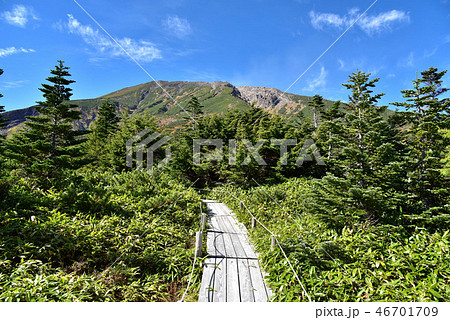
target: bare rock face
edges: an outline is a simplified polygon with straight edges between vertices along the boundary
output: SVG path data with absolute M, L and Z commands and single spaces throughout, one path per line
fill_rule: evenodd
M 271 111 L 277 109 L 295 102 L 286 94 L 279 90 L 272 88 L 260 87 L 242 86 L 237 88 L 239 91 L 241 99 L 245 101 L 249 104 L 256 103 L 256 107 L 257 106 L 265 110 Z

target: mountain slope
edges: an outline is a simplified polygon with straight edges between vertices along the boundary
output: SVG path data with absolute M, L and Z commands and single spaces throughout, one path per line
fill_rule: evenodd
M 297 114 L 302 108 L 308 114 L 307 102 L 312 98 L 283 92 L 277 89 L 261 87 L 236 87 L 227 82 L 211 82 L 159 81 L 159 86 L 155 81 L 125 88 L 97 98 L 72 101 L 81 112 L 81 119 L 74 125 L 80 129 L 88 129 L 91 122 L 96 119 L 98 108 L 103 100 L 109 99 L 117 105 L 120 113 L 126 111 L 132 114 L 150 114 L 160 118 L 162 123 L 180 122 L 184 115 L 183 109 L 185 108 L 192 96 L 196 96 L 204 108 L 204 113 L 223 113 L 230 109 L 246 110 L 253 103 L 265 110 L 274 113 L 290 116 Z M 4 117 L 10 120 L 8 128 L 12 129 L 26 120 L 24 116 L 36 115 L 34 107 L 5 112 Z M 326 104 L 333 103 L 327 100 Z

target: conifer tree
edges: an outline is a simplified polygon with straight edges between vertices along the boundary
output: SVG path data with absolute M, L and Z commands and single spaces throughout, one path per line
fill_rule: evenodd
M 111 135 L 113 135 L 118 129 L 119 118 L 116 113 L 116 107 L 114 103 L 109 100 L 104 100 L 99 107 L 97 119 L 90 125 L 90 132 L 88 135 L 87 140 L 85 144 L 85 149 L 88 156 L 91 160 L 95 162 L 99 159 L 104 156 L 106 151 L 105 148 Z
M 0 105 L 0 129 L 5 129 L 6 127 L 6 125 L 8 121 L 2 117 L 1 113 L 5 112 L 4 111 L 4 106 Z M 3 73 L 3 71 L 1 68 L 0 70 L 0 75 L 4 74 Z M 0 92 L 0 98 L 4 96 L 1 93 Z
M 119 119 L 116 113 L 116 105 L 109 100 L 104 100 L 99 107 L 98 116 L 96 123 L 96 129 L 101 139 L 104 139 L 116 130 L 118 126 Z
M 4 162 L 2 158 L 4 151 L 3 152 L 4 146 L 3 147 L 4 141 L 4 135 L 0 133 L 0 170 L 4 169 L 3 168 Z M 0 130 L 5 129 L 8 121 L 2 117 L 2 113 L 4 112 L 4 106 L 0 105 Z M 0 75 L 4 74 L 3 73 L 3 71 L 1 68 L 0 70 Z M 0 92 L 0 98 L 4 96 L 1 93 Z M 0 190 L 2 184 L 0 182 Z M 1 175 L 0 173 L 0 177 L 1 179 Z
M 449 212 L 449 187 L 448 180 L 442 176 L 443 161 L 449 141 L 444 132 L 450 128 L 449 123 L 450 100 L 440 96 L 449 90 L 442 87 L 442 78 L 447 71 L 438 72 L 437 68 L 432 67 L 420 73 L 422 77 L 413 81 L 413 89 L 401 91 L 406 101 L 393 104 L 405 108 L 403 115 L 409 125 L 407 131 L 410 150 L 408 161 L 409 170 L 408 181 L 408 190 L 410 197 L 410 205 L 416 208 L 420 217 L 415 217 L 436 225 L 441 218 L 446 219 L 443 215 Z
M 398 133 L 389 122 L 383 119 L 382 114 L 386 108 L 376 105 L 383 94 L 374 94 L 373 89 L 378 79 L 369 80 L 371 75 L 358 71 L 349 76 L 349 82 L 342 85 L 351 91 L 346 109 L 345 116 L 338 121 L 328 121 L 324 123 L 324 128 L 319 131 L 326 146 L 333 145 L 333 158 L 331 174 L 324 178 L 323 185 L 328 192 L 325 196 L 331 207 L 353 208 L 368 219 L 373 220 L 389 217 L 389 213 L 395 212 L 402 198 L 402 194 L 397 193 L 395 187 L 401 177 L 395 174 L 401 166 L 401 155 L 398 151 L 397 145 Z M 326 135 L 327 131 L 332 133 L 327 142 Z
M 340 152 L 345 145 L 344 132 L 344 113 L 340 109 L 341 101 L 336 101 L 328 110 L 324 110 L 322 115 L 323 121 L 317 130 L 316 136 L 317 142 L 321 150 L 323 155 L 327 161 L 329 172 L 336 172 L 334 162 Z
M 185 108 L 185 111 L 189 114 L 184 117 L 187 120 L 192 122 L 192 126 L 193 130 L 195 130 L 198 120 L 199 116 L 203 114 L 202 107 L 197 97 L 193 96 L 190 100 Z
M 129 167 L 127 167 L 126 158 L 127 153 L 126 146 L 128 140 L 146 128 L 152 132 L 159 132 L 156 119 L 152 116 L 148 115 L 136 115 L 129 117 L 128 114 L 123 114 L 120 119 L 121 125 L 105 139 L 99 151 L 96 164 L 100 168 L 105 170 L 108 169 L 115 169 L 116 171 L 129 170 Z M 157 152 L 163 152 L 161 147 Z
M 327 121 L 334 120 L 344 117 L 344 112 L 342 112 L 341 107 L 342 104 L 340 100 L 339 100 L 335 102 L 329 108 L 322 111 L 321 116 L 324 120 L 329 120 Z
M 82 164 L 78 157 L 81 155 L 80 143 L 83 141 L 78 137 L 85 132 L 77 131 L 72 128 L 73 122 L 79 118 L 80 112 L 73 109 L 77 106 L 69 103 L 73 91 L 68 86 L 76 81 L 66 79 L 71 76 L 63 61 L 58 60 L 58 64 L 50 71 L 51 76 L 46 79 L 49 83 L 44 83 L 39 90 L 43 92 L 44 101 L 38 102 L 36 109 L 40 116 L 28 117 L 25 123 L 26 129 L 21 133 L 16 135 L 8 144 L 8 155 L 17 161 L 20 166 L 30 175 L 41 180 L 43 184 L 54 178 L 61 177 L 63 169 L 76 168 Z
M 448 180 L 450 177 L 450 143 L 447 144 L 447 145 L 444 159 L 442 160 L 443 166 L 442 173 Z M 440 131 L 442 133 L 444 138 L 448 140 L 446 141 L 450 141 L 450 129 L 445 129 Z
M 319 95 L 315 95 L 312 99 L 308 104 L 312 109 L 313 113 L 313 117 L 314 127 L 315 128 L 317 129 L 319 125 L 319 115 L 324 111 L 325 107 L 325 105 L 323 101 L 323 97 Z
M 369 163 L 369 143 L 368 139 L 373 138 L 373 125 L 381 119 L 380 115 L 386 109 L 375 106 L 379 100 L 384 94 L 377 94 L 373 95 L 372 89 L 379 80 L 378 78 L 369 80 L 370 74 L 358 71 L 349 76 L 349 83 L 342 85 L 352 92 L 349 98 L 349 102 L 347 106 L 346 123 L 347 121 L 347 139 L 348 143 L 346 148 L 344 148 L 345 166 L 349 169 L 347 177 L 351 179 L 353 183 L 363 188 L 367 187 L 367 176 L 371 170 Z

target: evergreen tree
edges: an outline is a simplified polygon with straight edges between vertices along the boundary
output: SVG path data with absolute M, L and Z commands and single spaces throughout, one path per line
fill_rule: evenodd
M 315 95 L 312 99 L 308 104 L 312 109 L 313 113 L 313 117 L 314 127 L 315 128 L 317 129 L 319 125 L 319 115 L 324 111 L 325 107 L 325 105 L 323 101 L 323 97 L 319 95 Z
M 444 159 L 442 160 L 443 166 L 442 173 L 447 179 L 450 178 L 450 143 L 447 144 L 447 145 Z M 445 129 L 440 131 L 442 133 L 444 138 L 448 140 L 446 141 L 450 141 L 450 129 Z
M 327 121 L 335 120 L 341 118 L 345 115 L 343 111 L 342 113 L 341 106 L 342 104 L 340 100 L 339 100 L 335 102 L 329 108 L 322 111 L 321 116 L 324 120 L 329 120 Z
M 318 144 L 321 149 L 322 155 L 327 159 L 328 171 L 336 173 L 336 166 L 334 162 L 346 144 L 346 140 L 344 137 L 344 113 L 339 109 L 340 101 L 334 103 L 330 109 L 324 113 L 322 117 L 325 121 L 322 122 L 317 130 L 316 138 Z
M 363 188 L 367 187 L 367 177 L 371 171 L 368 155 L 370 145 L 368 139 L 373 138 L 373 134 L 377 134 L 373 129 L 373 125 L 381 120 L 380 114 L 386 109 L 376 107 L 378 100 L 385 94 L 378 94 L 372 95 L 373 91 L 371 90 L 379 80 L 378 78 L 369 81 L 370 74 L 359 71 L 349 76 L 349 83 L 342 85 L 353 92 L 349 97 L 349 103 L 347 107 L 346 121 L 347 137 L 347 147 L 343 150 L 345 159 L 344 164 L 348 169 L 347 178 L 351 179 L 353 183 Z
M 2 117 L 1 113 L 5 112 L 4 111 L 4 106 L 0 105 L 0 129 L 5 129 L 8 121 Z M 0 70 L 0 75 L 4 74 L 3 73 L 3 71 L 1 68 Z M 1 93 L 0 92 L 0 98 L 4 96 Z
M 105 154 L 105 146 L 107 143 L 110 136 L 115 133 L 118 129 L 118 125 L 119 119 L 116 113 L 116 107 L 114 103 L 109 100 L 105 100 L 100 104 L 97 118 L 90 126 L 90 132 L 87 138 L 85 145 L 85 150 L 88 157 L 94 162 Z
M 408 181 L 408 190 L 410 197 L 410 205 L 417 210 L 414 219 L 421 219 L 432 225 L 438 225 L 439 221 L 448 219 L 449 205 L 449 187 L 448 180 L 442 175 L 443 161 L 449 141 L 444 132 L 450 128 L 449 118 L 450 100 L 440 96 L 449 90 L 442 87 L 442 78 L 447 71 L 438 72 L 436 68 L 432 67 L 421 73 L 422 78 L 416 78 L 413 82 L 413 89 L 401 91 L 406 101 L 393 104 L 405 108 L 403 114 L 408 126 L 407 133 L 410 150 L 408 161 L 409 170 Z
M 328 171 L 332 172 L 336 172 L 335 168 L 334 161 L 338 156 L 339 151 L 345 146 L 345 139 L 343 139 L 344 114 L 341 110 L 341 101 L 336 101 L 331 107 L 323 111 L 321 116 L 324 121 L 320 124 L 316 134 L 317 142 L 321 150 L 322 154 L 325 158 L 328 166 Z
M 119 172 L 123 170 L 132 170 L 127 166 L 126 159 L 127 152 L 126 148 L 126 144 L 128 140 L 143 130 L 148 129 L 151 133 L 158 132 L 159 130 L 156 119 L 152 116 L 148 115 L 140 115 L 128 116 L 128 114 L 123 114 L 120 120 L 121 125 L 104 140 L 99 146 L 97 157 L 96 167 L 106 171 L 112 169 Z M 159 153 L 164 154 L 163 148 L 160 148 L 155 155 L 155 161 Z M 136 168 L 136 164 L 133 162 L 133 168 Z M 133 150 L 133 160 L 135 154 Z M 146 159 L 146 154 L 144 154 L 144 159 Z M 133 146 L 136 148 L 137 143 Z M 143 167 L 147 167 L 145 163 Z
M 188 121 L 192 122 L 192 127 L 194 131 L 199 118 L 202 114 L 203 114 L 202 107 L 197 97 L 193 96 L 190 100 L 185 108 L 185 111 L 189 114 L 184 117 L 184 118 Z
M 99 107 L 98 116 L 95 127 L 97 131 L 100 138 L 104 139 L 116 130 L 117 130 L 118 126 L 119 119 L 116 113 L 116 105 L 109 100 L 104 100 Z
M 36 109 L 40 116 L 28 117 L 25 123 L 26 129 L 21 133 L 16 135 L 7 146 L 9 156 L 17 161 L 20 167 L 32 176 L 40 179 L 43 184 L 54 178 L 61 177 L 62 169 L 77 168 L 82 164 L 78 158 L 81 154 L 80 144 L 83 140 L 78 137 L 85 132 L 73 130 L 72 126 L 74 121 L 78 119 L 80 112 L 73 109 L 77 106 L 69 103 L 73 91 L 68 86 L 76 81 L 67 79 L 70 75 L 68 67 L 64 66 L 63 61 L 58 60 L 58 64 L 55 69 L 50 71 L 51 76 L 46 79 L 50 84 L 44 83 L 40 89 L 46 101 L 38 102 Z
M 359 214 L 363 214 L 367 220 L 376 220 L 382 218 L 392 218 L 402 198 L 402 194 L 395 191 L 402 177 L 397 173 L 401 171 L 401 146 L 397 145 L 399 131 L 389 122 L 384 119 L 382 115 L 386 108 L 377 106 L 379 100 L 384 94 L 373 94 L 372 90 L 379 79 L 370 79 L 370 74 L 358 71 L 349 76 L 349 83 L 343 84 L 351 93 L 344 117 L 338 120 L 326 121 L 319 132 L 327 147 L 332 144 L 333 150 L 329 151 L 333 156 L 331 174 L 324 178 L 321 183 L 323 188 L 328 191 L 323 196 L 326 203 L 322 203 L 322 208 L 326 206 L 343 209 L 350 213 L 350 208 Z M 327 139 L 328 131 L 333 134 Z
M 1 106 L 0 104 L 0 130 L 5 129 L 8 121 L 5 119 L 3 119 L 2 114 L 4 111 L 4 106 Z M 2 157 L 3 153 L 3 145 L 4 135 L 0 133 L 0 170 L 3 169 L 3 161 Z M 1 68 L 0 70 L 0 75 L 4 74 L 3 73 L 3 71 Z M 1 93 L 0 92 L 0 98 L 4 96 Z

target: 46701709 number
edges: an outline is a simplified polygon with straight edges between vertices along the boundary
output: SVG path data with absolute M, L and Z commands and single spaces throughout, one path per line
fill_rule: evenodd
M 392 316 L 407 316 L 411 317 L 428 316 L 433 317 L 437 316 L 439 311 L 437 307 L 424 307 L 417 306 L 413 307 L 383 307 L 385 308 L 380 307 L 375 311 L 379 316 L 383 316 L 387 317 Z

